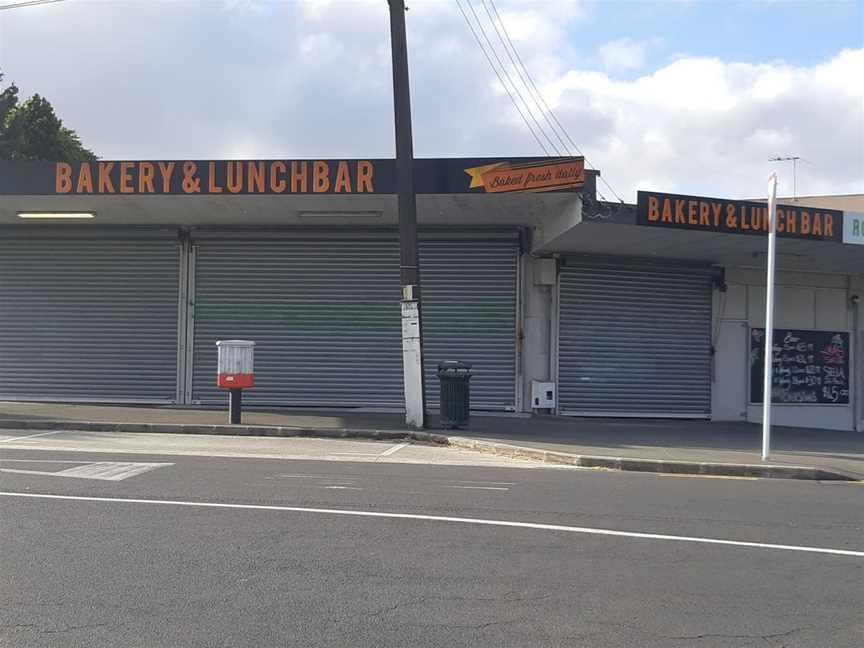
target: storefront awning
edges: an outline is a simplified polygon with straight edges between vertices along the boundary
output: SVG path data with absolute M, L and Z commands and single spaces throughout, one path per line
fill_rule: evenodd
M 574 226 L 560 236 L 534 249 L 534 252 L 555 253 L 575 253 L 687 260 L 727 266 L 750 267 L 761 269 L 765 267 L 767 247 L 766 237 L 719 233 L 659 230 L 641 226 L 599 222 L 582 222 Z M 864 274 L 864 247 L 832 242 L 777 238 L 777 268 L 787 270 L 856 274 Z
M 766 205 L 752 202 L 640 192 L 638 205 L 616 205 L 605 203 L 589 203 L 584 210 L 545 228 L 535 240 L 533 248 L 534 253 L 580 253 L 684 260 L 730 266 L 764 268 L 767 249 L 767 210 Z M 779 205 L 778 212 L 777 267 L 786 270 L 856 274 L 864 273 L 864 248 L 850 237 L 844 226 L 848 214 L 837 210 L 785 205 Z

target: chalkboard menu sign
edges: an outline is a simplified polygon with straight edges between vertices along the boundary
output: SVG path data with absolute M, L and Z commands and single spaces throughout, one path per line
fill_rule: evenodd
M 772 403 L 785 404 L 850 404 L 850 334 L 845 332 L 781 329 L 774 329 L 773 348 Z M 752 328 L 751 332 L 750 355 L 750 402 L 761 403 L 763 399 L 765 328 Z

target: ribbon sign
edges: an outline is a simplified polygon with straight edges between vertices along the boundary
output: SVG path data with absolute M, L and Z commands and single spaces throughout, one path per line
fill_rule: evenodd
M 468 168 L 464 170 L 471 178 L 469 189 L 481 188 L 487 193 L 515 192 L 519 191 L 536 192 L 582 187 L 585 181 L 584 158 L 574 158 L 565 161 L 550 163 L 546 162 L 514 165 L 504 162 Z

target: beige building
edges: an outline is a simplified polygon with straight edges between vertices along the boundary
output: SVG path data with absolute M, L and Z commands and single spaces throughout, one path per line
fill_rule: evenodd
M 864 212 L 864 194 L 841 194 L 837 195 L 806 196 L 790 197 L 782 197 L 778 198 L 778 203 L 788 205 L 794 205 L 802 207 L 819 207 L 827 209 L 834 209 L 842 211 L 857 212 Z M 767 198 L 753 199 L 759 202 L 766 202 Z

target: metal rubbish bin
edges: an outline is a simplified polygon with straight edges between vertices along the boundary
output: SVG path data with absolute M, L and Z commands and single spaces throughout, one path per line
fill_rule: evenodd
M 472 364 L 456 361 L 443 361 L 438 364 L 438 375 L 440 383 L 440 414 L 441 424 L 444 429 L 453 429 L 468 426 L 470 419 L 470 381 Z

